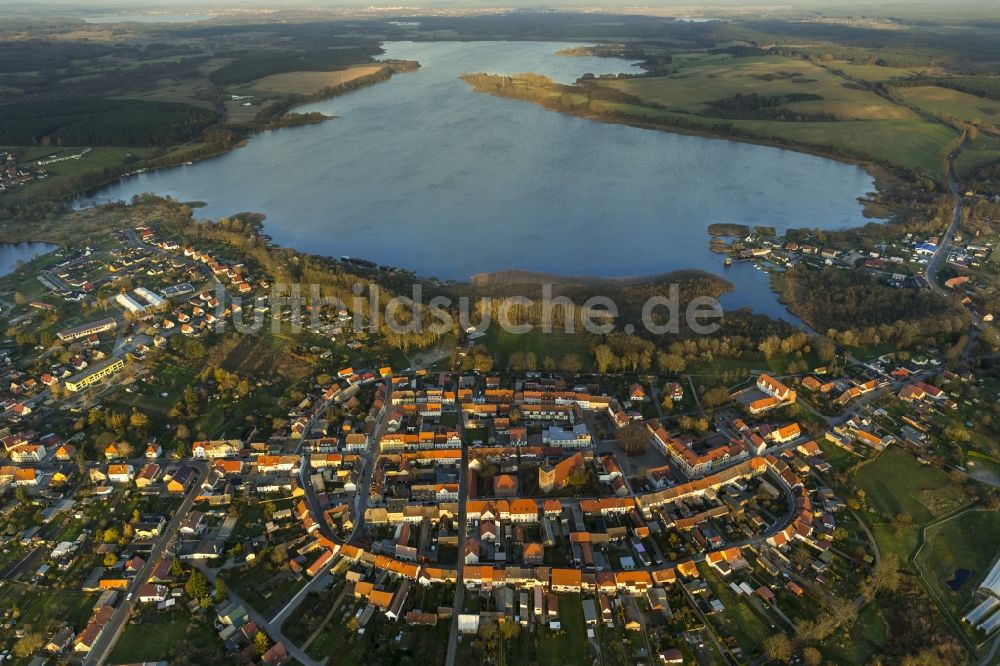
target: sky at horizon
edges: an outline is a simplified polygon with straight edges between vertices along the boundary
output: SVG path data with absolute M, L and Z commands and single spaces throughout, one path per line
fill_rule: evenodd
M 25 10 L 36 7 L 73 9 L 77 11 L 88 9 L 124 9 L 140 11 L 167 11 L 171 9 L 182 9 L 186 11 L 244 7 L 284 9 L 301 9 L 333 7 L 362 7 L 370 5 L 404 7 L 414 7 L 447 4 L 461 6 L 506 7 L 514 6 L 543 8 L 556 5 L 570 4 L 580 7 L 626 7 L 631 8 L 654 7 L 672 7 L 710 10 L 717 8 L 765 7 L 775 9 L 787 8 L 856 7 L 860 9 L 880 10 L 940 4 L 937 0 L 712 0 L 708 2 L 701 0 L 320 0 L 157 0 L 150 1 L 134 0 L 30 0 L 30 2 L 15 0 L 5 4 L 7 9 Z

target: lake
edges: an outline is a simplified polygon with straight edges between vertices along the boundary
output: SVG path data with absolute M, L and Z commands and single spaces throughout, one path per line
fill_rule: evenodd
M 37 257 L 59 248 L 53 244 L 38 242 L 23 242 L 19 243 L 0 243 L 0 277 L 5 276 L 15 271 L 19 261 L 27 262 Z
M 555 51 L 575 44 L 544 42 L 386 43 L 386 57 L 419 60 L 423 67 L 362 90 L 300 108 L 339 117 L 323 123 L 262 133 L 232 153 L 198 163 L 134 176 L 97 192 L 88 201 L 122 200 L 147 191 L 208 203 L 197 215 L 215 218 L 246 210 L 266 213 L 265 229 L 277 243 L 313 253 L 354 256 L 444 279 L 466 279 L 479 272 L 520 269 L 602 277 L 648 275 L 684 268 L 706 269 L 728 277 L 738 288 L 722 300 L 725 308 L 748 306 L 760 313 L 791 318 L 769 290 L 766 274 L 745 263 L 724 270 L 721 256 L 709 252 L 706 226 L 714 222 L 831 229 L 865 224 L 858 198 L 875 188 L 871 176 L 856 166 L 782 149 L 590 121 L 548 111 L 530 103 L 475 93 L 458 76 L 466 72 L 541 73 L 568 84 L 587 71 L 595 74 L 637 70 L 622 59 L 555 56 Z

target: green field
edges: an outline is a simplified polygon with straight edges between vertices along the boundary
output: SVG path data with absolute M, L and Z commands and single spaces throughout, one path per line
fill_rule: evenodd
M 168 616 L 157 617 L 155 621 L 145 621 L 140 624 L 127 625 L 109 658 L 110 663 L 140 663 L 167 660 L 174 645 L 187 637 L 195 643 L 205 645 L 216 639 L 210 630 L 178 611 Z
M 96 171 L 111 167 L 121 166 L 130 158 L 142 158 L 149 154 L 148 149 L 132 147 L 125 148 L 115 147 L 96 147 L 79 159 L 70 159 L 38 167 L 49 172 L 51 176 L 74 175 L 90 171 Z M 65 152 L 73 154 L 79 151 L 73 150 Z
M 834 61 L 825 64 L 832 70 L 839 70 L 851 78 L 875 83 L 892 81 L 917 75 L 921 71 L 917 68 L 911 68 L 884 66 L 872 64 L 858 64 L 845 61 Z
M 968 602 L 1000 551 L 1000 512 L 970 511 L 941 525 L 928 528 L 925 543 L 916 560 L 926 579 L 954 614 L 958 614 Z M 949 587 L 948 582 L 960 568 L 970 572 L 964 582 L 953 591 Z
M 822 440 L 817 440 L 820 447 L 826 456 L 828 462 L 838 470 L 846 470 L 853 467 L 862 461 L 862 457 L 854 454 L 832 443 Z
M 665 77 L 647 77 L 601 82 L 607 85 L 663 106 L 663 110 L 616 103 L 601 103 L 595 110 L 620 111 L 632 116 L 667 119 L 710 131 L 713 125 L 725 122 L 741 133 L 764 140 L 793 144 L 890 164 L 938 175 L 945 146 L 957 136 L 957 132 L 945 125 L 924 119 L 911 110 L 848 81 L 817 65 L 795 58 L 772 56 L 729 59 L 705 59 L 689 62 L 676 74 Z M 771 118 L 726 118 L 724 114 L 709 115 L 712 103 L 739 95 L 755 94 L 765 97 L 778 97 L 804 93 L 823 97 L 818 100 L 788 102 L 775 107 L 775 112 L 788 112 Z M 876 66 L 857 66 L 856 75 L 873 76 Z
M 692 113 L 702 113 L 709 110 L 711 102 L 727 98 L 739 93 L 745 95 L 754 93 L 764 96 L 782 96 L 806 93 L 822 96 L 823 100 L 799 101 L 782 104 L 778 108 L 789 112 L 829 114 L 840 120 L 885 120 L 889 119 L 914 120 L 918 118 L 912 111 L 890 102 L 867 90 L 846 86 L 843 79 L 820 67 L 801 59 L 779 56 L 760 56 L 741 58 L 706 58 L 683 67 L 679 73 L 665 77 L 646 77 L 606 82 L 612 87 L 662 105 L 668 110 Z
M 539 630 L 537 640 L 537 653 L 538 663 L 542 666 L 561 666 L 571 664 L 582 664 L 587 662 L 588 654 L 582 604 L 580 595 L 559 594 L 559 620 L 562 628 L 557 632 L 546 630 Z
M 767 637 L 775 633 L 755 612 L 747 601 L 737 596 L 728 586 L 727 582 L 722 579 L 714 571 L 710 571 L 706 565 L 700 568 L 709 586 L 725 607 L 724 612 L 713 615 L 712 620 L 724 633 L 731 634 L 746 654 L 753 654 Z
M 892 94 L 906 102 L 936 115 L 953 118 L 966 122 L 978 122 L 985 126 L 1000 127 L 1000 101 L 987 99 L 963 92 L 937 86 L 896 87 Z
M 980 167 L 990 163 L 1000 161 L 1000 140 L 988 135 L 980 134 L 976 141 L 963 149 L 955 160 L 954 165 L 959 177 L 967 177 Z
M 933 466 L 920 464 L 911 454 L 892 446 L 876 460 L 862 467 L 855 476 L 855 485 L 865 491 L 869 503 L 884 516 L 895 516 L 902 513 L 908 513 L 915 523 L 925 523 L 954 511 L 966 502 L 967 498 L 961 487 L 953 484 L 945 472 Z
M 553 327 L 552 333 L 545 333 L 538 327 L 526 334 L 516 334 L 504 331 L 498 325 L 494 325 L 487 331 L 487 335 L 479 341 L 498 357 L 497 368 L 506 368 L 510 354 L 519 351 L 527 353 L 532 352 L 536 354 L 539 369 L 541 369 L 543 360 L 547 355 L 558 361 L 568 353 L 577 353 L 586 368 L 592 364 L 592 356 L 587 350 L 585 336 L 566 333 L 557 327 Z
M 14 147 L 10 149 L 20 155 L 26 166 L 48 172 L 47 178 L 30 181 L 26 185 L 11 190 L 12 193 L 26 192 L 38 194 L 43 191 L 60 191 L 65 187 L 74 187 L 74 183 L 86 182 L 95 184 L 107 179 L 107 170 L 114 170 L 114 174 L 131 164 L 137 164 L 151 154 L 151 150 L 144 147 L 113 147 L 103 146 L 94 148 L 78 159 L 71 159 L 44 165 L 36 166 L 35 161 L 44 158 L 79 154 L 82 148 L 32 147 Z
M 785 122 L 774 120 L 724 120 L 633 105 L 607 102 L 595 103 L 591 107 L 598 111 L 619 111 L 640 120 L 647 117 L 650 122 L 681 121 L 693 127 L 712 133 L 712 127 L 722 122 L 750 137 L 769 142 L 813 148 L 817 151 L 848 155 L 867 160 L 877 161 L 931 174 L 939 174 L 941 167 L 941 161 L 948 143 L 958 136 L 958 132 L 944 125 L 921 120 L 879 120 L 828 122 Z
M 17 607 L 21 614 L 20 624 L 29 625 L 36 631 L 52 631 L 66 621 L 76 628 L 85 626 L 92 612 L 92 607 L 97 598 L 97 594 L 86 594 L 78 591 L 37 589 L 30 592 L 26 587 L 16 585 L 6 585 L 4 590 L 0 595 L 0 612 Z M 0 644 L 4 643 L 5 636 L 0 639 Z
M 870 603 L 860 613 L 856 622 L 846 632 L 839 632 L 818 647 L 831 664 L 858 665 L 868 664 L 873 656 L 877 655 L 888 640 L 888 629 L 878 613 L 878 606 Z

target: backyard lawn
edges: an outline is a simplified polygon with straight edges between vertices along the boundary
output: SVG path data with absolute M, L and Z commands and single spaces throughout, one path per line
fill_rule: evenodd
M 113 663 L 140 663 L 167 660 L 171 653 L 172 647 L 189 635 L 193 641 L 203 644 L 217 639 L 207 627 L 192 620 L 186 613 L 178 611 L 169 615 L 156 617 L 157 621 L 146 621 L 141 624 L 127 625 L 108 660 Z
M 541 666 L 556 666 L 581 664 L 589 662 L 581 596 L 572 594 L 559 595 L 559 620 L 562 628 L 558 632 L 539 628 L 536 642 L 538 662 Z

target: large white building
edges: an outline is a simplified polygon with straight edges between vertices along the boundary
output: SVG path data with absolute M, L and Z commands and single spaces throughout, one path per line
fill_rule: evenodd
M 964 619 L 970 624 L 988 636 L 1000 628 L 1000 560 L 998 560 L 987 575 L 978 589 L 979 594 L 986 596 L 978 605 L 965 615 Z
M 116 302 L 132 314 L 140 314 L 145 310 L 145 306 L 141 305 L 133 298 L 126 294 L 118 294 L 116 297 Z
M 139 287 L 134 290 L 135 294 L 146 301 L 151 308 L 158 308 L 166 303 L 166 301 L 164 297 L 144 287 Z
M 542 438 L 543 444 L 554 447 L 565 448 L 586 448 L 591 446 L 592 442 L 591 436 L 585 424 L 578 424 L 571 427 L 562 427 L 557 425 L 553 425 L 542 431 Z

